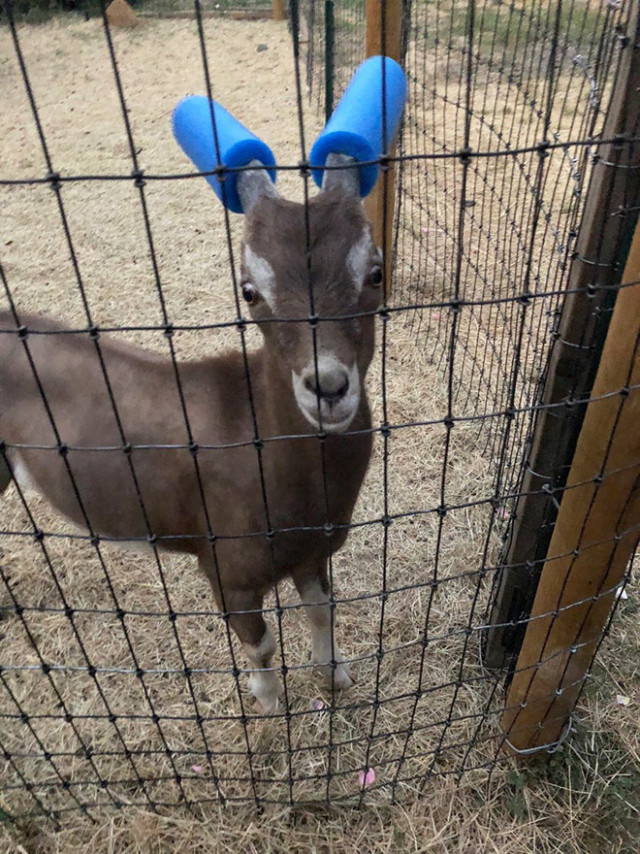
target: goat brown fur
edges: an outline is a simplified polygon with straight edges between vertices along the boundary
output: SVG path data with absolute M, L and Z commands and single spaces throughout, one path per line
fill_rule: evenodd
M 325 633 L 320 665 L 339 688 L 351 684 L 348 672 L 332 639 L 327 661 L 328 582 L 325 563 L 343 543 L 371 453 L 371 419 L 364 386 L 348 431 L 317 436 L 297 404 L 291 377 L 314 357 L 314 334 L 309 319 L 309 285 L 315 298 L 315 353 L 329 353 L 342 364 L 354 360 L 363 384 L 374 346 L 374 316 L 381 290 L 365 283 L 356 288 L 348 273 L 347 253 L 368 229 L 360 203 L 336 189 L 311 200 L 307 221 L 303 207 L 277 198 L 261 198 L 247 215 L 245 243 L 273 268 L 276 284 L 270 305 L 260 298 L 251 313 L 264 334 L 264 348 L 244 358 L 241 352 L 176 365 L 170 360 L 101 335 L 64 331 L 62 324 L 37 316 L 0 312 L 0 439 L 6 448 L 0 460 L 0 491 L 12 480 L 7 469 L 25 474 L 56 509 L 95 535 L 144 543 L 152 536 L 159 548 L 195 554 L 211 583 L 219 606 L 230 614 L 231 624 L 257 668 L 269 668 L 274 645 L 260 611 L 264 594 L 281 578 L 291 575 L 308 607 L 313 631 Z M 278 708 L 272 679 L 266 689 L 254 681 L 254 690 L 266 712 Z M 308 220 L 310 253 L 305 253 Z M 375 247 L 371 247 L 371 266 L 376 264 Z M 17 322 L 28 332 L 17 335 Z

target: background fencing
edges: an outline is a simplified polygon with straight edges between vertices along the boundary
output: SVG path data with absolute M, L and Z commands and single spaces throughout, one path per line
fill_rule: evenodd
M 54 516 L 32 495 L 3 497 L 0 568 L 6 617 L 1 665 L 0 750 L 4 751 L 2 809 L 9 820 L 42 812 L 57 820 L 75 809 L 93 815 L 100 807 L 159 810 L 182 802 L 193 808 L 213 802 L 265 804 L 407 799 L 448 779 L 470 789 L 505 772 L 499 723 L 506 709 L 502 673 L 484 669 L 479 652 L 511 530 L 577 242 L 585 201 L 628 37 L 632 3 L 569 2 L 504 3 L 414 2 L 405 4 L 404 60 L 411 89 L 398 151 L 393 290 L 378 320 L 381 346 L 371 373 L 376 449 L 348 545 L 334 562 L 341 643 L 360 680 L 350 694 L 318 697 L 299 635 L 302 616 L 286 584 L 268 618 L 278 620 L 292 668 L 295 699 L 282 719 L 266 722 L 237 697 L 245 685 L 231 669 L 229 649 L 212 598 L 188 561 L 164 556 L 156 563 L 113 556 Z M 178 355 L 197 354 L 238 342 L 222 227 L 212 272 L 210 241 L 179 197 L 209 190 L 167 176 L 186 171 L 177 154 L 160 153 L 146 125 L 171 109 L 171 86 L 152 117 L 144 113 L 142 71 L 127 57 L 132 47 L 102 23 L 99 86 L 120 84 L 123 95 L 101 127 L 110 135 L 128 113 L 141 119 L 113 148 L 117 170 L 86 147 L 69 163 L 47 104 L 44 71 L 38 64 L 33 33 L 11 23 L 13 81 L 30 86 L 32 66 L 39 86 L 30 92 L 32 115 L 23 122 L 41 121 L 39 160 L 11 160 L 0 185 L 18 236 L 6 240 L 2 279 L 6 301 L 63 315 L 71 325 L 83 326 L 76 288 L 83 286 L 100 325 L 160 351 L 165 347 L 156 302 L 163 288 Z M 293 3 L 293 73 L 285 86 L 308 83 L 315 113 L 304 117 L 309 136 L 364 56 L 364 3 Z M 99 197 L 112 239 L 92 231 L 81 213 L 88 197 Z M 172 285 L 194 253 L 208 273 L 183 293 Z M 201 34 L 213 56 L 224 34 L 195 25 L 190 33 L 194 52 Z M 131 283 L 131 298 L 106 281 L 102 266 Z M 620 239 L 616 257 L 606 262 L 619 281 L 627 247 Z M 135 187 L 130 175 L 147 151 L 151 166 Z M 306 154 L 295 141 L 279 165 L 295 164 Z M 94 55 L 67 58 L 72 73 L 96 60 Z M 230 294 L 211 302 L 209 276 Z M 282 134 L 294 141 L 297 116 L 290 115 Z M 637 115 L 624 151 L 637 149 Z M 525 626 L 528 614 L 521 602 L 513 624 Z M 40 248 L 52 269 L 30 261 Z M 300 194 L 301 177 L 292 174 L 287 185 Z M 147 205 L 148 224 L 140 228 L 140 202 Z M 149 287 L 149 257 L 160 259 Z M 606 322 L 611 302 L 593 309 Z M 266 76 L 252 81 L 265 99 Z M 26 209 L 38 208 L 38 220 L 29 222 Z
M 403 60 L 413 83 L 400 145 L 401 160 L 395 216 L 393 300 L 401 306 L 417 304 L 409 319 L 429 360 L 451 355 L 450 320 L 438 300 L 464 302 L 466 311 L 456 320 L 460 332 L 449 367 L 455 386 L 455 410 L 464 418 L 478 418 L 486 465 L 501 460 L 495 494 L 503 494 L 510 519 L 502 561 L 510 567 L 488 622 L 521 624 L 491 633 L 487 662 L 502 667 L 519 648 L 555 520 L 557 503 L 550 491 L 563 489 L 614 301 L 604 290 L 619 281 L 637 211 L 638 115 L 634 107 L 612 102 L 616 83 L 621 102 L 635 88 L 638 70 L 620 76 L 619 61 L 629 35 L 622 4 L 587 3 L 467 5 L 405 2 L 393 6 L 404 20 Z M 353 29 L 333 14 L 334 27 L 317 31 L 317 43 L 334 42 L 323 55 L 336 63 L 336 85 L 341 92 L 340 57 L 353 51 Z M 581 308 L 563 302 L 566 293 L 599 286 L 599 295 Z M 630 137 L 629 146 L 595 150 L 584 144 L 587 139 L 612 139 Z M 322 96 L 326 63 L 310 79 L 311 90 Z M 566 347 L 565 339 L 580 345 L 581 358 L 551 353 Z M 619 173 L 593 176 L 593 165 L 610 161 Z M 563 360 L 564 383 L 549 366 L 553 360 Z M 551 420 L 539 412 L 542 404 L 554 404 Z M 579 226 L 586 211 L 582 244 L 578 246 Z M 472 154 L 462 170 L 459 161 L 467 150 Z M 576 404 L 559 409 L 565 399 Z
M 66 13 L 79 14 L 88 19 L 92 17 L 100 17 L 103 4 L 98 0 L 14 0 L 12 7 L 13 17 L 19 22 L 36 23 L 49 20 L 51 16 Z M 240 18 L 267 17 L 272 14 L 273 5 L 272 0 L 204 0 L 200 4 L 201 13 L 204 17 L 231 14 Z M 193 16 L 193 4 L 185 0 L 134 0 L 129 4 L 141 17 L 150 16 L 155 17 L 180 18 Z M 4 6 L 0 9 L 0 21 L 6 21 L 7 13 Z
M 594 160 L 588 141 L 600 137 L 611 99 L 628 6 L 597 3 L 470 4 L 404 2 L 404 14 L 408 27 L 404 63 L 410 79 L 410 96 L 400 143 L 401 163 L 396 221 L 393 304 L 413 308 L 407 315 L 427 359 L 436 359 L 442 364 L 449 350 L 450 317 L 440 309 L 454 298 L 470 304 L 455 348 L 456 414 L 478 417 L 506 409 L 510 399 L 519 413 L 508 430 L 513 450 L 504 469 L 504 493 L 512 492 L 520 476 L 521 454 L 548 354 Z M 334 93 L 338 98 L 349 79 L 350 69 L 363 58 L 364 29 L 353 24 L 364 11 L 364 2 L 352 2 L 334 14 L 333 48 L 329 50 L 335 64 Z M 306 4 L 307 19 L 317 21 L 307 49 L 310 89 L 324 103 L 326 56 L 324 21 L 315 8 L 334 4 Z M 495 458 L 505 423 L 481 417 L 480 428 L 490 442 L 486 459 Z M 510 299 L 530 290 L 537 297 L 523 314 L 520 302 Z M 475 154 L 466 164 L 459 161 L 465 148 Z

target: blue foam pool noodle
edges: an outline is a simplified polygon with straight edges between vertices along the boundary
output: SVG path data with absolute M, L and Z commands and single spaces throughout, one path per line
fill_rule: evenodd
M 230 168 L 246 166 L 254 159 L 269 167 L 275 167 L 276 161 L 270 148 L 250 131 L 220 104 L 203 96 L 188 96 L 179 103 L 174 110 L 172 120 L 174 136 L 183 150 L 201 172 L 209 172 L 221 165 Z M 237 189 L 238 172 L 229 172 L 224 175 L 225 195 L 219 175 L 206 175 L 206 179 L 221 200 L 226 202 L 228 209 L 236 213 L 243 213 L 243 208 Z M 220 157 L 217 158 L 211 113 L 212 104 L 219 146 Z M 276 169 L 269 168 L 268 173 L 272 181 L 276 181 Z
M 313 167 L 323 167 L 330 153 L 345 154 L 360 162 L 377 160 L 389 148 L 398 129 L 407 94 L 407 81 L 403 70 L 399 64 L 389 57 L 375 56 L 366 60 L 357 69 L 349 85 L 322 132 L 314 144 L 310 153 L 310 162 Z M 360 194 L 363 198 L 371 191 L 377 179 L 379 168 L 377 162 L 359 168 Z M 315 183 L 322 187 L 323 172 L 319 169 L 313 169 Z M 384 70 L 385 121 L 383 124 L 383 62 Z

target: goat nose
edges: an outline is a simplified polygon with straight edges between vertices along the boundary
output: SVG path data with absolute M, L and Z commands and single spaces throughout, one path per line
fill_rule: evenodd
M 334 402 L 339 400 L 345 396 L 349 388 L 349 376 L 345 369 L 341 367 L 337 367 L 330 370 L 322 370 L 318 369 L 317 376 L 314 369 L 308 372 L 304 382 L 305 388 L 315 395 L 328 402 Z

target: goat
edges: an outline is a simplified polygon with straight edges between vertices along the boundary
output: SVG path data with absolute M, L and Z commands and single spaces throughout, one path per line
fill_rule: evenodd
M 363 382 L 374 351 L 374 316 L 382 294 L 382 260 L 360 202 L 355 169 L 326 170 L 322 192 L 305 206 L 281 199 L 264 171 L 255 164 L 237 177 L 246 220 L 242 251 L 242 294 L 264 337 L 262 349 L 244 358 L 240 351 L 198 361 L 178 363 L 178 385 L 172 360 L 100 335 L 98 349 L 89 334 L 53 334 L 64 328 L 54 320 L 0 311 L 0 495 L 13 479 L 34 485 L 59 512 L 97 535 L 124 540 L 157 542 L 158 548 L 194 554 L 209 580 L 220 609 L 226 612 L 253 668 L 248 686 L 266 715 L 279 710 L 280 682 L 271 668 L 276 642 L 261 613 L 264 594 L 283 577 L 292 577 L 311 623 L 312 661 L 335 689 L 351 686 L 351 674 L 333 638 L 327 560 L 344 542 L 372 449 L 371 417 Z M 255 446 L 254 411 L 262 441 L 261 464 Z M 189 445 L 179 385 L 196 449 Z M 318 320 L 310 323 L 309 286 Z M 82 450 L 95 447 L 116 449 L 102 452 Z

